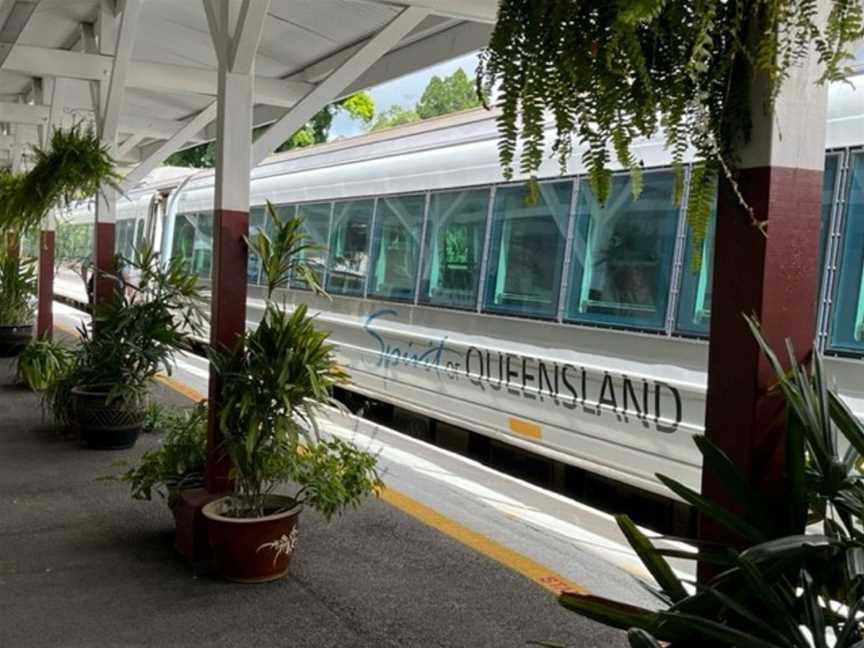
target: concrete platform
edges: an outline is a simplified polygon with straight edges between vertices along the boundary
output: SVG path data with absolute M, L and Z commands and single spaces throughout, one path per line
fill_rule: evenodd
M 172 549 L 173 522 L 165 504 L 132 502 L 123 484 L 97 480 L 113 472 L 112 463 L 119 459 L 133 459 L 159 440 L 145 435 L 133 451 L 93 452 L 62 436 L 41 415 L 37 396 L 13 385 L 13 363 L 2 360 L 0 368 L 0 646 L 340 646 L 521 646 L 531 639 L 556 641 L 569 646 L 624 646 L 624 635 L 584 620 L 558 607 L 550 593 L 530 580 L 381 501 L 371 500 L 328 526 L 312 511 L 303 512 L 297 553 L 287 580 L 260 586 L 236 586 L 208 576 L 197 577 Z M 160 386 L 156 390 L 159 400 L 184 403 L 181 396 Z

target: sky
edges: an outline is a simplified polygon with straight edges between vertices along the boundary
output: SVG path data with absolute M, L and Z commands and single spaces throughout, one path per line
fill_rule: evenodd
M 408 108 L 413 108 L 414 104 L 419 100 L 430 78 L 435 75 L 444 76 L 452 74 L 456 69 L 461 67 L 470 78 L 474 78 L 477 61 L 477 54 L 471 54 L 450 60 L 391 81 L 373 87 L 368 90 L 375 102 L 376 114 L 384 111 L 394 104 L 400 104 Z M 352 120 L 343 113 L 339 113 L 334 119 L 330 132 L 330 139 L 352 136 L 359 134 L 364 130 L 361 124 Z

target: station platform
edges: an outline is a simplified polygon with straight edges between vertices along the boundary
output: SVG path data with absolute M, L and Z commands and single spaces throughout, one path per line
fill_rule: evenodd
M 638 581 L 646 577 L 634 555 L 623 545 L 610 517 L 454 454 L 334 410 L 324 421 L 325 429 L 379 452 L 387 490 L 327 526 L 313 511 L 302 514 L 298 549 L 287 580 L 263 586 L 235 586 L 206 575 L 198 575 L 172 550 L 173 519 L 162 502 L 141 503 L 130 499 L 124 484 L 98 479 L 117 471 L 112 464 L 119 459 L 134 459 L 159 441 L 146 434 L 132 451 L 86 452 L 74 440 L 64 439 L 41 414 L 36 396 L 14 385 L 13 363 L 4 360 L 0 368 L 0 604 L 0 646 L 160 645 L 365 646 L 520 646 L 533 639 L 570 646 L 626 645 L 624 635 L 580 618 L 556 605 L 553 594 L 566 586 L 649 605 L 651 600 Z M 183 356 L 174 375 L 158 384 L 155 396 L 162 402 L 187 407 L 206 390 L 206 363 L 193 356 Z M 55 303 L 58 332 L 70 333 L 87 316 Z

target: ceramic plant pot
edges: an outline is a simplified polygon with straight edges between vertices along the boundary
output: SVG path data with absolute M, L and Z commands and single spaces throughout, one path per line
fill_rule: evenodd
M 22 325 L 0 326 L 0 357 L 13 357 L 19 355 L 33 337 L 33 324 L 24 324 Z
M 72 388 L 74 418 L 81 433 L 81 437 L 89 448 L 98 449 L 124 449 L 133 447 L 143 428 L 145 415 L 143 407 L 129 405 L 118 400 L 108 403 L 107 396 L 111 389 L 111 385 L 89 385 Z
M 280 579 L 287 574 L 290 560 L 293 554 L 297 538 L 297 522 L 302 506 L 288 496 L 269 495 L 266 502 L 266 510 L 275 512 L 258 518 L 241 518 L 225 515 L 232 501 L 231 497 L 222 498 L 205 505 L 202 512 L 207 520 L 209 541 L 219 573 L 228 580 L 243 583 L 261 583 Z

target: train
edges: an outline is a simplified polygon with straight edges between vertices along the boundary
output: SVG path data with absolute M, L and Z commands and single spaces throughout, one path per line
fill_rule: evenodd
M 550 157 L 539 170 L 539 201 L 529 201 L 526 178 L 504 179 L 498 157 L 495 112 L 477 109 L 274 155 L 251 172 L 250 234 L 269 227 L 265 204 L 269 199 L 281 217 L 303 216 L 306 234 L 321 247 L 306 258 L 330 296 L 315 296 L 298 276 L 284 293 L 286 307 L 307 303 L 319 326 L 330 331 L 340 361 L 351 374 L 353 392 L 650 493 L 669 496 L 654 474 L 660 472 L 698 489 L 702 462 L 692 437 L 703 432 L 711 293 L 712 233 L 709 227 L 700 265 L 693 264 L 693 238 L 685 218 L 686 200 L 675 206 L 670 156 L 659 139 L 639 141 L 634 149 L 644 168 L 642 195 L 633 201 L 627 171 L 616 168 L 608 201 L 600 206 L 590 189 L 578 150 L 563 170 Z M 822 267 L 816 344 L 843 397 L 860 417 L 864 414 L 864 102 L 863 74 L 829 88 L 821 241 Z M 117 215 L 117 251 L 127 254 L 145 238 L 208 281 L 212 258 L 213 170 L 162 168 L 121 199 Z M 261 316 L 262 293 L 260 261 L 252 255 L 248 264 L 250 326 Z M 92 204 L 82 204 L 65 216 L 70 226 L 90 227 L 94 219 Z

